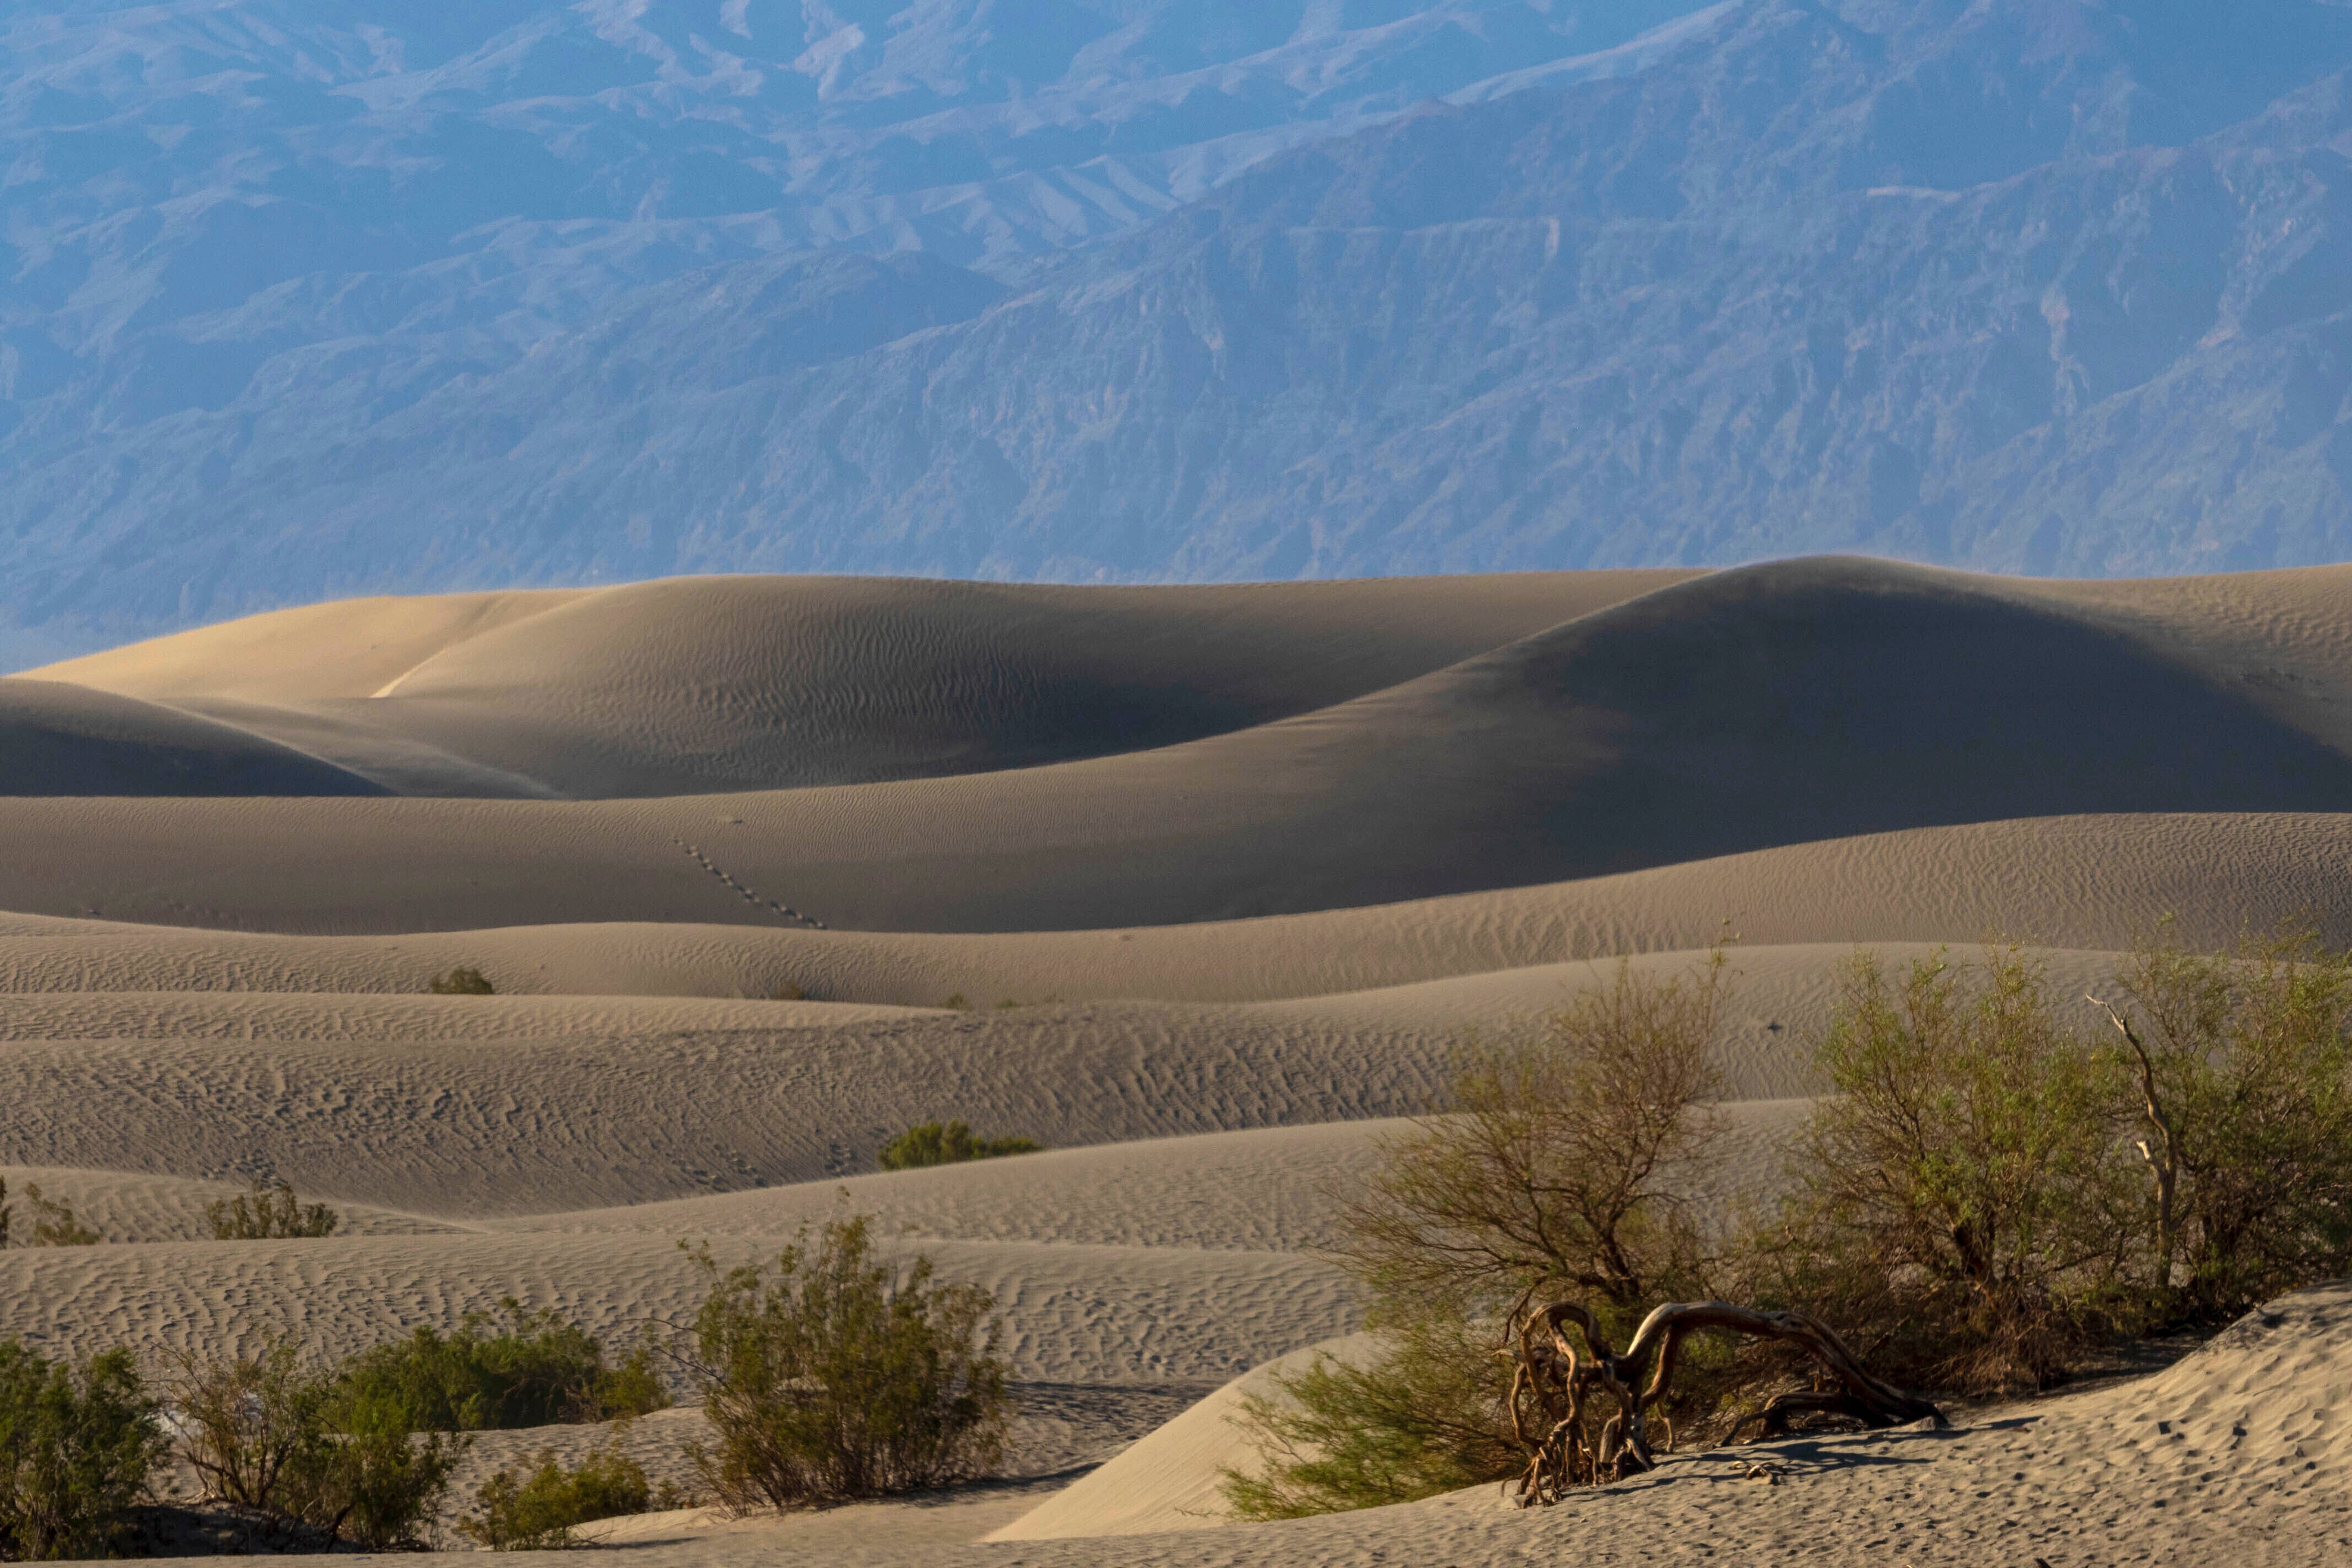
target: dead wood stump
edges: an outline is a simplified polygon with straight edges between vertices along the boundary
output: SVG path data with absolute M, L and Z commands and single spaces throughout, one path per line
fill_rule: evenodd
M 1547 1506 L 1575 1488 L 1593 1486 L 1652 1469 L 1657 1464 L 1649 1441 L 1647 1411 L 1669 1392 L 1680 1345 L 1692 1333 L 1716 1330 L 1790 1343 L 1811 1356 L 1825 1386 L 1780 1394 L 1755 1415 L 1765 1436 L 1786 1435 L 1790 1418 L 1807 1414 L 1837 1415 L 1878 1429 L 1925 1420 L 1948 1425 L 1937 1405 L 1873 1375 L 1834 1331 L 1805 1313 L 1753 1309 L 1717 1301 L 1664 1303 L 1652 1311 L 1622 1353 L 1612 1349 L 1595 1316 L 1580 1303 L 1562 1301 L 1514 1316 L 1515 1366 L 1508 1402 L 1513 1432 L 1529 1459 L 1517 1491 L 1521 1506 Z M 1588 1441 L 1587 1405 L 1603 1399 L 1610 1413 L 1596 1436 Z M 1585 1346 L 1580 1352 L 1563 1331 L 1573 1323 Z

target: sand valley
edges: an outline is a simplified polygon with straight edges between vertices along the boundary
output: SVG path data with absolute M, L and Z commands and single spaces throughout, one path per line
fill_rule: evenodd
M 2078 996 L 2161 921 L 2203 946 L 2291 920 L 2352 945 L 2352 566 L 2103 583 L 2012 579 L 1831 557 L 1742 567 L 1189 587 L 1045 587 L 870 578 L 689 577 L 609 588 L 364 600 L 257 616 L 0 679 L 0 1177 L 68 1200 L 101 1244 L 0 1251 L 0 1329 L 52 1355 L 296 1340 L 333 1354 L 516 1298 L 614 1338 L 693 1306 L 681 1239 L 728 1263 L 772 1257 L 803 1224 L 852 1211 L 995 1296 L 1020 1405 L 1003 1478 L 939 1495 L 772 1519 L 674 1510 L 593 1527 L 625 1563 L 896 1565 L 1699 1563 L 2303 1565 L 2352 1563 L 2352 1282 L 2288 1296 L 2171 1364 L 1960 1416 L 1954 1426 L 1676 1453 L 1654 1473 L 1522 1512 L 1486 1488 L 1398 1507 L 1261 1525 L 1224 1518 L 1215 1476 L 1247 1454 L 1226 1415 L 1255 1368 L 1359 1332 L 1361 1305 L 1329 1258 L 1337 1194 L 1442 1094 L 1463 1041 L 1526 1028 L 1624 956 L 1664 974 L 1726 939 L 1738 976 L 1715 1047 L 1742 1189 L 1769 1196 L 1784 1133 L 1821 1088 L 1809 1053 L 1847 955 L 2021 941 Z M 212 1241 L 204 1205 L 259 1178 L 336 1205 L 345 1224 L 325 1239 Z M 932 1170 L 878 1172 L 876 1149 L 909 1123 L 950 1117 L 1043 1141 L 1048 1152 Z M 664 1474 L 698 1417 L 680 1408 L 639 1422 L 625 1440 Z M 487 1436 L 466 1473 L 595 1435 L 566 1428 Z M 495 995 L 426 994 L 433 975 L 478 967 Z

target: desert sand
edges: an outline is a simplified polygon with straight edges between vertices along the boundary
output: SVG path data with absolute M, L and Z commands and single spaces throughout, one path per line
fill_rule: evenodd
M 2135 583 L 2030 583 L 1835 559 L 1712 573 L 1601 573 L 1176 589 L 740 578 L 318 605 L 205 628 L 0 679 L 0 1173 L 71 1203 L 102 1244 L 0 1251 L 0 1329 L 55 1353 L 296 1339 L 323 1356 L 518 1297 L 613 1337 L 690 1310 L 700 1286 L 677 1243 L 749 1262 L 835 1214 L 873 1214 L 893 1247 L 994 1290 L 1023 1406 L 1003 1479 L 942 1495 L 777 1520 L 687 1510 L 594 1527 L 631 1561 L 1027 1563 L 1673 1562 L 2327 1563 L 2352 1560 L 2352 1286 L 2290 1297 L 2169 1368 L 1913 1431 L 1678 1454 L 1660 1472 L 1530 1514 L 1485 1491 L 1281 1526 L 1226 1521 L 1213 1479 L 1247 1453 L 1225 1414 L 1283 1358 L 1362 1348 L 1360 1307 L 1328 1256 L 1339 1196 L 1443 1092 L 1465 1042 L 1527 1031 L 1621 960 L 1673 975 L 1724 942 L 1737 974 L 1716 1044 L 1734 1198 L 1776 1191 L 1786 1135 L 1821 1089 L 1810 1051 L 1857 947 L 1898 963 L 2003 938 L 2030 945 L 2068 996 L 2098 990 L 2158 922 L 2200 944 L 2290 921 L 2352 943 L 2352 568 Z M 344 1215 L 325 1240 L 213 1242 L 203 1207 L 254 1179 L 287 1180 Z M 948 1170 L 877 1173 L 875 1150 L 909 1122 L 959 1115 L 1051 1152 Z M 606 1433 L 560 1428 L 486 1437 L 464 1483 L 543 1447 L 580 1453 Z M 664 1475 L 699 1416 L 678 1409 L 621 1437 Z M 431 976 L 478 966 L 497 995 L 426 995 Z

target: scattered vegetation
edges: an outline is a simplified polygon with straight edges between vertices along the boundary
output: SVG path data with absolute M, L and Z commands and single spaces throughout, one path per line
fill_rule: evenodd
M 373 1550 L 415 1546 L 438 1505 L 464 1445 L 436 1433 L 419 1434 L 394 1406 L 360 1399 L 338 1370 L 305 1368 L 290 1345 L 278 1343 L 252 1357 L 181 1356 L 172 1395 L 182 1434 L 182 1453 L 203 1484 L 204 1500 L 231 1505 L 321 1538 L 329 1547 L 344 1538 Z
M 78 1367 L 52 1363 L 13 1340 L 0 1342 L 0 1558 L 32 1560 L 91 1558 L 111 1555 L 120 1548 L 134 1508 L 168 1451 L 156 1403 L 147 1394 L 130 1352 L 111 1351 Z
M 617 1436 L 567 1470 L 550 1449 L 538 1456 L 537 1468 L 525 1476 L 503 1467 L 478 1491 L 477 1511 L 459 1520 L 457 1528 L 466 1537 L 493 1551 L 562 1550 L 583 1544 L 573 1532 L 576 1526 L 604 1519 L 689 1506 L 691 1501 L 666 1480 L 658 1489 L 650 1486 L 642 1466 L 620 1451 Z
M 945 1010 L 965 1011 L 971 1009 L 971 1004 L 963 993 L 960 991 L 952 994 L 943 1000 L 940 1005 Z
M 205 1216 L 215 1240 L 241 1240 L 324 1237 L 332 1234 L 340 1224 L 340 1215 L 323 1204 L 301 1205 L 290 1184 L 281 1182 L 273 1185 L 256 1181 L 248 1193 L 207 1204 Z
M 884 1171 L 906 1170 L 1042 1152 L 1045 1146 L 1033 1140 L 1017 1136 L 975 1138 L 966 1121 L 956 1120 L 943 1123 L 933 1121 L 914 1126 L 883 1144 L 877 1160 Z
M 767 1000 L 794 1002 L 808 1000 L 808 994 L 803 987 L 796 984 L 786 983 L 778 986 L 771 992 Z
M 1829 1420 L 1880 1423 L 1935 1409 L 1910 1387 L 1967 1394 L 2049 1387 L 2121 1335 L 2223 1322 L 2281 1291 L 2352 1271 L 2352 961 L 2288 936 L 2211 956 L 2149 944 L 2116 980 L 2114 1002 L 2056 995 L 2029 954 L 1996 948 L 1965 967 L 1940 954 L 1894 972 L 1865 952 L 1849 963 L 1818 1057 L 1831 1087 L 1790 1151 L 1790 1198 L 1770 1213 L 1712 1228 L 1698 1222 L 1716 1172 L 1706 1054 L 1726 973 L 1720 959 L 1677 981 L 1648 980 L 1627 968 L 1555 1019 L 1541 1040 L 1469 1055 L 1448 1108 L 1387 1149 L 1384 1165 L 1349 1207 L 1340 1259 L 1366 1288 L 1384 1349 L 1363 1365 L 1323 1360 L 1246 1407 L 1262 1458 L 1255 1473 L 1228 1473 L 1226 1494 L 1241 1514 L 1265 1519 L 1397 1501 L 1522 1472 L 1529 1500 L 1647 1466 L 1652 1414 L 1664 1416 L 1664 1443 Z M 1631 1386 L 1655 1358 L 1657 1399 Z
M 480 969 L 470 966 L 458 966 L 431 978 L 428 988 L 430 993 L 436 994 L 488 995 L 496 994 L 496 987 Z
M 32 1223 L 27 1244 L 33 1247 L 74 1247 L 96 1245 L 102 1239 L 96 1231 L 79 1222 L 68 1201 L 48 1198 L 37 1184 L 26 1183 L 25 1195 L 31 1207 Z
M 179 1353 L 166 1394 L 180 1455 L 201 1486 L 197 1502 L 247 1521 L 245 1541 L 271 1550 L 407 1549 L 421 1546 L 470 1438 L 445 1427 L 600 1418 L 656 1408 L 667 1402 L 643 1353 L 608 1367 L 594 1339 L 547 1313 L 529 1314 L 509 1300 L 503 1332 L 473 1317 L 446 1339 L 423 1333 L 332 1366 L 306 1365 L 291 1344 L 274 1343 L 249 1356 Z M 141 1547 L 132 1531 L 154 1475 L 174 1448 L 161 1419 L 166 1405 L 148 1394 L 131 1352 L 117 1349 L 78 1367 L 51 1363 L 15 1341 L 0 1342 L 0 1560 L 101 1556 Z M 460 1527 L 485 1545 L 567 1545 L 572 1525 L 614 1514 L 688 1505 L 674 1485 L 649 1489 L 641 1467 L 619 1452 L 616 1439 L 568 1471 L 547 1454 L 526 1478 L 503 1469 L 481 1492 L 479 1512 Z
M 720 1272 L 706 1248 L 695 1255 L 713 1285 L 692 1326 L 695 1374 L 714 1441 L 688 1450 L 709 1491 L 731 1509 L 804 1507 L 935 1486 L 988 1472 L 999 1458 L 1010 1406 L 1003 1364 L 996 1358 L 992 1295 L 973 1286 L 938 1284 L 927 1257 L 901 1268 L 875 1258 L 869 1219 L 859 1217 L 828 1224 L 813 1244 L 806 1232 L 781 1256 L 773 1274 L 753 1267 Z
M 420 1327 L 406 1339 L 376 1346 L 356 1357 L 342 1375 L 352 1403 L 416 1430 L 456 1432 L 604 1421 L 666 1407 L 671 1401 L 642 1343 L 616 1363 L 610 1363 L 599 1340 L 546 1310 L 532 1314 L 510 1297 L 502 1302 L 499 1315 L 469 1313 L 457 1329 L 446 1335 Z

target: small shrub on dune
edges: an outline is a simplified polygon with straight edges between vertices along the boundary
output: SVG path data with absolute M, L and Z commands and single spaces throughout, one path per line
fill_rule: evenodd
M 107 1352 L 77 1368 L 50 1363 L 13 1340 L 0 1342 L 0 1558 L 36 1560 L 104 1557 L 119 1550 L 134 1508 L 170 1448 L 158 1420 L 159 1405 L 146 1394 L 134 1360 L 127 1350 Z
M 650 1486 L 642 1466 L 619 1451 L 616 1443 L 591 1453 L 572 1469 L 562 1467 L 551 1449 L 540 1454 L 536 1468 L 525 1476 L 504 1467 L 478 1489 L 476 1512 L 459 1520 L 457 1529 L 469 1539 L 493 1551 L 561 1550 L 583 1545 L 573 1528 L 600 1520 L 687 1506 L 687 1500 L 667 1481 L 657 1489 Z
M 290 1345 L 278 1344 L 253 1357 L 181 1357 L 173 1397 L 183 1435 L 181 1451 L 204 1485 L 205 1498 L 272 1519 L 330 1546 L 345 1538 L 372 1550 L 413 1546 L 436 1510 L 464 1446 L 436 1433 L 419 1435 L 394 1407 L 359 1402 L 336 1370 L 304 1368 Z
M 95 1230 L 80 1223 L 68 1201 L 47 1199 L 37 1184 L 26 1184 L 26 1195 L 31 1206 L 32 1224 L 27 1242 L 34 1247 L 74 1247 L 96 1245 L 102 1239 Z
M 496 988 L 480 969 L 469 966 L 459 966 L 433 977 L 429 983 L 429 993 L 436 994 L 478 995 L 496 994 Z
M 415 1429 L 443 1431 L 502 1429 L 600 1421 L 666 1408 L 670 1400 L 643 1345 L 613 1364 L 597 1339 L 547 1310 L 532 1314 L 509 1298 L 501 1304 L 500 1318 L 471 1313 L 448 1335 L 419 1327 L 407 1339 L 376 1346 L 354 1358 L 344 1374 L 352 1399 L 362 1406 L 381 1407 Z
M 1301 1374 L 1277 1379 L 1276 1396 L 1247 1401 L 1241 1418 L 1259 1448 L 1255 1470 L 1225 1472 L 1224 1497 L 1242 1518 L 1273 1519 L 1396 1503 L 1510 1476 L 1527 1464 L 1508 1415 L 1512 1370 L 1496 1352 L 1513 1307 L 1541 1291 L 1581 1294 L 1621 1332 L 1658 1300 L 1703 1289 L 1706 1258 L 1691 1197 L 1709 1176 L 1717 1125 L 1708 1104 L 1717 1087 L 1706 1060 L 1727 969 L 1719 953 L 1687 976 L 1657 981 L 1621 963 L 1608 984 L 1578 997 L 1532 1039 L 1466 1051 L 1446 1110 L 1387 1145 L 1381 1169 L 1344 1203 L 1339 1259 L 1366 1290 L 1370 1323 L 1385 1336 L 1381 1356 L 1358 1367 L 1323 1358 Z M 1677 1422 L 1707 1414 L 1725 1394 L 1725 1378 L 1686 1380 L 1674 1407 Z M 1693 1345 L 1685 1371 L 1711 1371 L 1708 1347 Z
M 887 1142 L 877 1153 L 877 1162 L 885 1171 L 906 1170 L 1042 1152 L 1045 1146 L 1033 1140 L 1016 1136 L 977 1138 L 964 1121 L 957 1120 L 944 1123 L 934 1121 L 915 1126 Z
M 282 1182 L 272 1185 L 256 1182 L 248 1193 L 206 1205 L 206 1218 L 215 1240 L 239 1240 L 322 1237 L 331 1235 L 340 1225 L 340 1215 L 323 1204 L 301 1205 L 290 1184 Z
M 720 1272 L 705 1249 L 696 1256 L 713 1285 L 692 1326 L 697 1380 L 714 1441 L 688 1450 L 710 1491 L 731 1509 L 793 1508 L 932 1487 L 989 1472 L 1000 1457 L 1010 1404 L 1003 1364 L 994 1356 L 993 1297 L 974 1286 L 937 1284 L 928 1258 L 901 1268 L 874 1259 L 869 1220 L 862 1217 L 828 1224 L 813 1246 L 806 1233 L 782 1254 L 772 1275 L 753 1267 Z
M 1277 1379 L 1277 1394 L 1245 1397 L 1238 1421 L 1256 1440 L 1256 1468 L 1223 1472 L 1223 1492 L 1235 1516 L 1256 1521 L 1285 1519 L 1411 1501 L 1508 1476 L 1522 1468 L 1525 1459 L 1504 1425 L 1491 1335 L 1454 1316 L 1433 1313 L 1418 1323 L 1400 1324 L 1391 1313 L 1384 1321 L 1386 1346 L 1377 1362 L 1360 1367 L 1323 1356 L 1295 1375 Z

